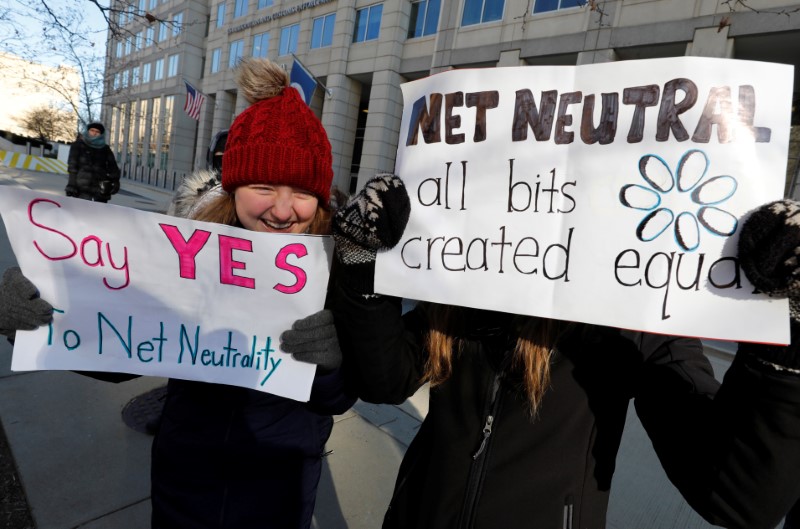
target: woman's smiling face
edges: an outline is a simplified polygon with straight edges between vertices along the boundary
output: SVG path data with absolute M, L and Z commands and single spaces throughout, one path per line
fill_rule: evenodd
M 244 228 L 255 231 L 278 233 L 305 233 L 314 219 L 317 210 L 318 202 L 317 197 L 305 190 L 284 185 L 271 185 L 255 184 L 239 187 L 234 191 L 236 211 L 239 220 Z

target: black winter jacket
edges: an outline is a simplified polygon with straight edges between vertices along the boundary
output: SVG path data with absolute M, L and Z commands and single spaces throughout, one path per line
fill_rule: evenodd
M 78 197 L 91 200 L 106 201 L 110 198 L 112 192 L 101 189 L 101 182 L 114 182 L 117 190 L 120 177 L 120 172 L 113 153 L 108 145 L 98 148 L 90 147 L 80 135 L 71 146 L 68 159 L 68 170 L 69 176 L 68 187 L 77 190 Z
M 455 358 L 451 377 L 430 391 L 429 411 L 402 462 L 383 528 L 390 529 L 604 528 L 610 488 L 628 405 L 631 399 L 667 473 L 689 504 L 711 523 L 731 528 L 772 529 L 800 494 L 800 376 L 766 372 L 751 355 L 738 353 L 720 389 L 698 340 L 582 326 L 565 335 L 551 355 L 551 386 L 544 396 L 538 415 L 532 420 L 517 379 L 504 368 L 508 341 L 476 333 L 467 335 L 464 348 Z M 394 298 L 365 299 L 339 287 L 335 293 L 334 312 L 350 381 L 363 400 L 376 403 L 400 403 L 418 390 L 427 354 L 420 341 L 428 326 L 423 305 L 400 317 L 400 301 Z M 480 327 L 480 312 L 467 309 L 467 328 Z

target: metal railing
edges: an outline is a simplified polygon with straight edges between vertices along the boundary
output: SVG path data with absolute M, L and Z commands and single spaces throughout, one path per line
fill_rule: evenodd
M 166 170 L 150 167 L 140 166 L 131 167 L 130 163 L 126 161 L 121 168 L 122 177 L 134 181 L 160 188 L 174 191 L 188 173 L 175 171 L 169 172 Z

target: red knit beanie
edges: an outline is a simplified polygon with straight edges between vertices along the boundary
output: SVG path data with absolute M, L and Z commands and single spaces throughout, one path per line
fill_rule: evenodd
M 306 190 L 314 194 L 323 205 L 328 205 L 333 175 L 331 145 L 321 123 L 294 88 L 284 86 L 279 94 L 256 102 L 240 114 L 231 125 L 223 157 L 222 186 L 226 191 L 231 192 L 241 185 L 260 184 L 288 185 Z

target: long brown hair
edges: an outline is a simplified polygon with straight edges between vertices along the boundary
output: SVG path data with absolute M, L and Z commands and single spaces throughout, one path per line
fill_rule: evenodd
M 211 222 L 233 226 L 241 227 L 241 224 L 236 213 L 235 198 L 233 193 L 224 192 L 219 196 L 209 200 L 208 203 L 201 206 L 198 210 L 192 217 L 195 220 Z M 307 233 L 315 235 L 329 235 L 331 232 L 331 221 L 332 213 L 331 209 L 320 202 L 315 213 L 314 218 L 309 226 Z
M 552 351 L 560 337 L 570 325 L 563 321 L 517 315 L 515 319 L 515 331 L 518 335 L 511 362 L 511 370 L 521 377 L 523 390 L 527 397 L 529 411 L 532 416 L 538 412 L 543 397 L 550 383 L 550 360 Z M 464 345 L 463 335 L 459 320 L 463 321 L 463 311 L 468 309 L 447 305 L 427 304 L 426 310 L 429 320 L 429 328 L 425 341 L 429 355 L 425 367 L 424 379 L 432 385 L 436 386 L 446 381 L 451 374 L 454 357 L 461 353 Z

